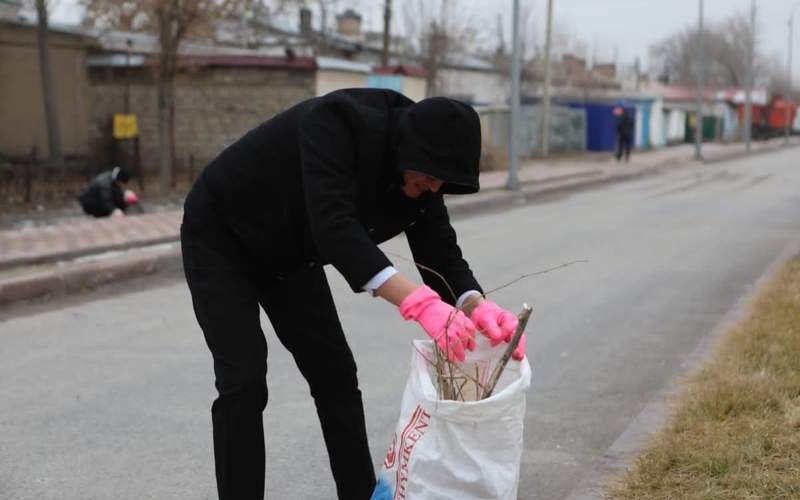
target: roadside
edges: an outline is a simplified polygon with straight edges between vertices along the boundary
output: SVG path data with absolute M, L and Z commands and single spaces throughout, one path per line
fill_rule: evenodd
M 20 221 L 21 227 L 0 231 L 0 308 L 20 301 L 66 295 L 139 276 L 180 269 L 179 229 L 181 217 L 181 199 L 169 198 L 149 213 L 132 217 L 95 220 L 80 216 L 57 216 L 50 221 L 42 214 L 36 222 Z M 638 152 L 628 164 L 614 162 L 609 153 L 590 153 L 570 162 L 563 158 L 533 159 L 522 163 L 519 172 L 520 191 L 505 190 L 507 171 L 490 171 L 481 173 L 481 192 L 467 197 L 450 197 L 447 202 L 451 215 L 456 218 L 487 210 L 503 209 L 556 194 L 579 190 L 653 174 L 663 169 L 699 165 L 693 158 L 693 146 L 686 144 L 657 150 Z M 731 157 L 744 154 L 743 145 L 705 144 L 704 149 L 706 158 Z M 754 143 L 753 151 L 773 151 L 783 146 L 782 139 Z M 800 138 L 794 138 L 792 146 L 800 144 Z
M 606 494 L 614 499 L 656 498 L 800 498 L 800 369 L 800 255 L 783 265 L 770 281 L 762 286 L 753 300 L 748 314 L 722 338 L 712 361 L 692 376 L 674 402 L 675 409 L 668 423 L 642 452 L 633 469 L 608 487 Z

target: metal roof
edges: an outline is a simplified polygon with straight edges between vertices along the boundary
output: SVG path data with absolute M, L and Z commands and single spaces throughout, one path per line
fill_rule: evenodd
M 127 54 L 109 53 L 111 54 L 99 54 L 89 55 L 87 58 L 87 65 L 91 67 L 140 67 L 145 65 L 146 61 L 145 56 L 138 54 L 131 54 L 129 58 Z
M 428 72 L 423 67 L 414 65 L 400 64 L 402 65 L 385 66 L 375 67 L 372 71 L 376 74 L 382 74 L 403 75 L 417 77 L 428 77 Z
M 274 57 L 259 55 L 182 55 L 178 61 L 178 65 L 182 67 L 213 66 L 242 67 L 265 67 L 298 69 L 313 70 L 317 68 L 314 58 L 306 57 Z
M 64 24 L 55 22 L 48 22 L 48 27 L 50 31 L 65 34 L 78 36 L 88 38 L 96 38 L 96 34 L 93 30 L 87 29 L 77 25 Z M 5 18 L 0 18 L 0 23 L 8 24 L 33 29 L 38 29 L 38 23 L 32 20 L 24 18 L 11 19 Z

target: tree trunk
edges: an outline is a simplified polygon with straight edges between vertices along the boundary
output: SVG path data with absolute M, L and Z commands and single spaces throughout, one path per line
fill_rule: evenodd
M 36 0 L 36 6 L 38 17 L 38 35 L 39 57 L 45 115 L 48 138 L 49 156 L 52 161 L 62 161 L 62 155 L 60 133 L 52 73 L 49 56 L 48 37 L 49 30 L 46 0 Z
M 176 151 L 176 144 L 175 133 L 176 129 L 175 120 L 176 111 L 174 79 L 171 82 L 171 95 L 169 113 L 170 158 L 171 165 L 170 180 L 172 189 L 177 188 L 177 173 L 178 165 Z
M 162 195 L 168 193 L 172 186 L 172 163 L 173 137 L 171 127 L 172 121 L 171 117 L 174 98 L 174 77 L 177 54 L 177 44 L 175 40 L 174 26 L 177 10 L 173 1 L 158 9 L 159 35 L 160 47 L 159 64 L 157 73 L 158 87 L 158 127 L 159 145 L 158 149 L 159 157 L 159 189 Z
M 159 75 L 158 86 L 158 104 L 159 160 L 159 186 L 161 194 L 166 194 L 171 190 L 172 180 L 172 146 L 171 121 L 170 116 L 174 98 L 173 93 L 173 80 L 165 78 L 165 75 Z

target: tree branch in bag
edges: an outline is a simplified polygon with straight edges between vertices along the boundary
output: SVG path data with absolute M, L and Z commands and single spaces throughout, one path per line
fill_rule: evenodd
M 533 309 L 527 304 L 523 304 L 523 310 L 518 317 L 518 325 L 514 335 L 508 345 L 504 353 L 494 370 L 487 386 L 483 394 L 482 399 L 490 397 L 496 386 L 512 354 L 517 347 L 522 337 Z
M 436 388 L 439 399 L 462 401 L 486 399 L 491 396 L 513 352 L 517 348 L 533 309 L 525 303 L 522 312 L 518 315 L 519 323 L 514 335 L 502 357 L 488 378 L 488 383 L 481 383 L 481 367 L 475 364 L 475 378 L 469 374 L 457 363 L 451 362 L 434 341 L 433 345 L 435 360 L 431 360 L 421 352 L 418 351 L 433 368 L 436 373 Z M 514 284 L 528 277 L 544 274 L 579 263 L 588 263 L 588 260 L 575 260 L 547 269 L 525 274 L 505 284 L 485 292 L 483 297 Z M 453 289 L 441 273 L 402 255 L 387 251 L 388 254 L 413 264 L 419 268 L 430 272 L 439 278 L 444 283 L 455 302 L 457 298 Z M 474 399 L 466 399 L 465 389 L 470 381 L 474 384 Z M 452 314 L 445 328 L 445 336 L 454 316 Z M 460 376 L 454 375 L 454 371 L 463 374 Z M 444 348 L 450 349 L 447 343 Z M 449 343 L 449 336 L 445 339 Z M 488 373 L 488 365 L 485 369 Z

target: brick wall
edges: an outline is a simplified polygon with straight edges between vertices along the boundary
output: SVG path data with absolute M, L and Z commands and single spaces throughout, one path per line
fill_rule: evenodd
M 189 155 L 194 155 L 198 170 L 225 147 L 253 127 L 297 102 L 315 96 L 315 79 L 313 71 L 264 68 L 200 68 L 182 72 L 176 79 L 176 109 L 175 122 L 176 156 L 179 166 L 185 166 Z M 111 116 L 123 111 L 126 75 L 122 72 L 94 68 L 90 73 L 90 84 L 92 120 L 91 133 L 94 152 L 100 162 L 111 162 Z M 142 167 L 147 171 L 156 171 L 158 167 L 157 91 L 151 68 L 138 68 L 130 73 L 131 112 L 138 115 Z

